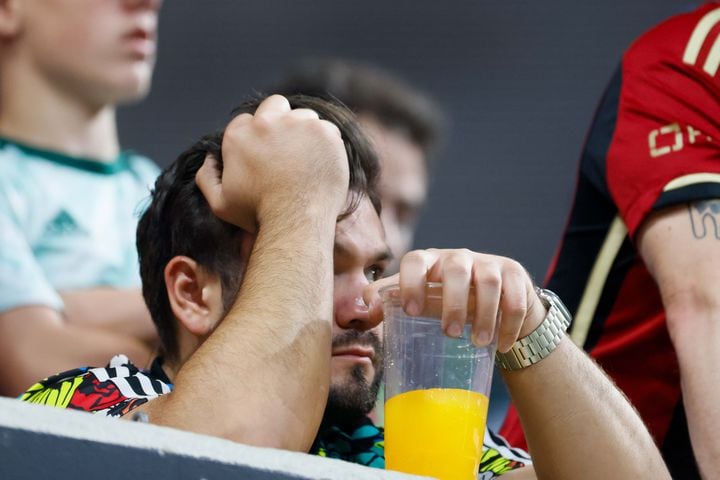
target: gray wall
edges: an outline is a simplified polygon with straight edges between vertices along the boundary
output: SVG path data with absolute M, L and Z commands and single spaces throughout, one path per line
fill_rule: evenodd
M 638 34 L 656 22 L 692 4 L 676 0 L 641 0 L 588 2 L 511 0 L 499 1 L 417 1 L 268 0 L 255 2 L 222 0 L 168 0 L 164 5 L 161 19 L 160 56 L 153 90 L 146 102 L 121 110 L 121 132 L 124 145 L 147 154 L 164 166 L 202 132 L 225 125 L 230 109 L 255 88 L 262 88 L 283 73 L 290 62 L 303 56 L 342 56 L 374 62 L 395 71 L 435 96 L 446 108 L 453 125 L 432 184 L 431 201 L 417 236 L 417 246 L 461 246 L 513 256 L 523 262 L 538 279 L 542 278 L 560 234 L 571 198 L 579 149 L 596 102 L 623 49 Z
M 60 479 L 146 480 L 372 480 L 418 480 L 425 478 L 371 468 L 338 460 L 294 452 L 248 446 L 222 439 L 158 426 L 93 415 L 83 412 L 25 403 L 18 400 L 0 397 L 0 478 L 6 480 Z

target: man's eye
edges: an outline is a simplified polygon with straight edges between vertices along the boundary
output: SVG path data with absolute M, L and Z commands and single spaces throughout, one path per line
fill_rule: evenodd
M 375 265 L 370 267 L 365 270 L 365 274 L 368 281 L 372 282 L 381 279 L 385 270 L 379 266 Z

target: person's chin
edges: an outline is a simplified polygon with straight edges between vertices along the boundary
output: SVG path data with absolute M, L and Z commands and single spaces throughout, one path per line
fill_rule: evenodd
M 126 66 L 122 75 L 117 75 L 113 80 L 114 85 L 109 89 L 113 90 L 115 99 L 114 103 L 124 104 L 139 101 L 146 97 L 150 90 L 152 80 L 153 66 L 145 62 L 136 62 L 130 66 Z
M 352 370 L 359 369 L 363 372 L 363 376 L 369 385 L 375 374 L 375 369 L 372 361 L 369 357 L 365 357 L 352 355 L 341 355 L 339 356 L 333 356 L 331 360 L 331 370 L 333 380 L 337 379 L 345 382 L 353 376 Z

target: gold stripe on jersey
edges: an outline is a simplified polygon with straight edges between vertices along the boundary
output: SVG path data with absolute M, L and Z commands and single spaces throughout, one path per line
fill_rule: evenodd
M 717 72 L 720 65 L 720 34 L 716 39 L 710 50 L 706 60 L 702 69 L 711 76 L 715 76 Z
M 617 215 L 612 223 L 597 257 L 582 295 L 572 326 L 570 336 L 574 343 L 580 347 L 584 345 L 611 268 L 627 235 L 627 230 L 621 218 Z M 664 187 L 665 192 L 700 183 L 720 183 L 720 174 L 714 173 L 696 173 L 675 178 Z
M 695 65 L 702 47 L 711 31 L 720 21 L 720 8 L 716 8 L 708 13 L 699 21 L 690 38 L 686 47 L 683 57 L 683 62 L 689 65 Z M 709 56 L 704 67 L 711 67 Z M 717 40 L 713 48 L 717 45 Z
M 696 173 L 675 178 L 666 185 L 663 189 L 664 192 L 671 191 L 691 185 L 702 183 L 720 183 L 720 174 L 716 173 Z
M 594 264 L 577 310 L 575 314 L 570 336 L 575 344 L 582 347 L 586 340 L 603 290 L 614 262 L 627 235 L 627 229 L 621 218 L 617 215 L 612 223 Z

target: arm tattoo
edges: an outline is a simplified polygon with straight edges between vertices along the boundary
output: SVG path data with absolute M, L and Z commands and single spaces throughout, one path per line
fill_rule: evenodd
M 688 208 L 693 236 L 697 239 L 711 238 L 714 236 L 715 239 L 720 240 L 720 199 L 709 199 L 688 204 Z

